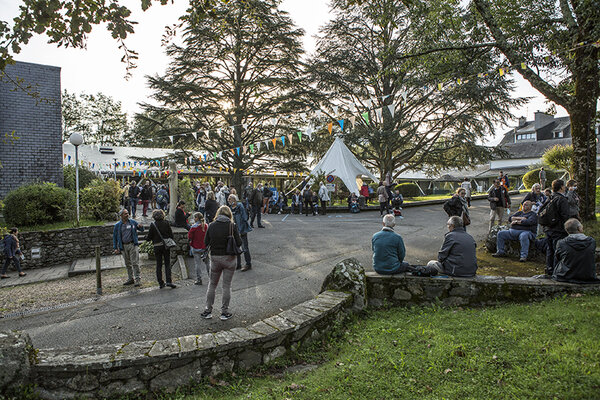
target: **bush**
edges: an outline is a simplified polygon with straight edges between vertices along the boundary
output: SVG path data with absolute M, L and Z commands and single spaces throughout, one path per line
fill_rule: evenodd
M 105 181 L 97 179 L 91 182 L 89 186 L 81 191 L 80 197 L 83 214 L 97 220 L 115 220 L 120 207 L 121 191 L 119 184 L 112 179 Z
M 535 183 L 539 183 L 539 174 L 540 168 L 537 168 L 526 173 L 523 177 L 523 182 L 526 188 L 526 189 L 530 190 Z M 560 176 L 556 171 L 545 168 L 546 174 L 546 187 L 550 187 L 553 180 L 558 179 Z
M 418 185 L 414 183 L 401 183 L 394 188 L 394 190 L 399 190 L 403 197 L 416 197 L 421 196 L 421 192 Z
M 36 183 L 22 186 L 8 193 L 5 199 L 4 216 L 7 223 L 11 226 L 25 226 L 43 224 L 63 221 L 73 216 L 75 197 L 72 191 L 58 187 L 52 183 Z
M 76 191 L 76 184 L 75 177 L 76 173 L 74 165 L 67 165 L 63 167 L 63 180 L 65 188 L 72 191 Z M 80 166 L 79 169 L 79 180 L 80 190 L 86 188 L 93 180 L 97 179 L 96 174 L 90 170 L 84 167 Z
M 194 193 L 190 179 L 187 177 L 182 179 L 178 183 L 178 196 L 179 200 L 185 201 L 185 205 L 184 209 L 189 212 L 193 211 L 195 207 L 195 202 Z

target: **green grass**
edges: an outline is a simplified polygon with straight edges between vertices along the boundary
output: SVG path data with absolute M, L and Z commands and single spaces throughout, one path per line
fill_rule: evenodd
M 63 229 L 76 227 L 75 221 L 64 221 L 48 224 L 38 225 L 18 227 L 20 232 L 37 231 L 46 231 Z M 80 219 L 80 224 L 78 225 L 82 227 L 87 226 L 97 226 L 106 224 L 109 221 L 99 221 L 91 219 Z
M 169 397 L 183 399 L 484 399 L 600 399 L 600 344 L 597 337 L 600 320 L 600 296 L 576 296 L 528 305 L 513 305 L 484 309 L 447 309 L 438 307 L 388 310 L 375 312 L 346 325 L 346 330 L 340 331 L 335 340 L 324 340 L 286 363 L 321 362 L 315 370 L 299 374 L 282 374 L 283 365 L 256 371 L 250 375 L 232 375 L 202 383 L 190 391 Z

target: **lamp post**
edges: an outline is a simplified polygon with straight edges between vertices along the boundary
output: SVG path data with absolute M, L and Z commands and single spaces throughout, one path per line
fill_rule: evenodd
M 114 173 L 115 177 L 114 178 L 116 182 L 117 180 L 117 158 L 113 158 L 114 162 Z
M 79 180 L 78 165 L 79 167 L 78 158 L 78 148 L 83 142 L 83 138 L 81 134 L 77 133 L 72 133 L 69 138 L 70 143 L 75 146 L 75 155 L 76 177 L 76 199 L 77 221 L 77 226 L 79 226 L 80 220 L 79 195 Z

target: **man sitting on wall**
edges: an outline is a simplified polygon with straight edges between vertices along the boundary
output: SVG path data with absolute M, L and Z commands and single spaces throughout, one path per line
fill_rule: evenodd
M 497 237 L 497 252 L 492 255 L 495 257 L 506 257 L 505 244 L 506 240 L 519 240 L 520 244 L 520 261 L 523 262 L 527 260 L 530 245 L 531 241 L 535 240 L 535 236 L 537 231 L 537 224 L 538 222 L 537 215 L 532 209 L 533 202 L 526 200 L 522 206 L 522 211 L 519 211 L 510 216 L 508 220 L 511 225 L 510 229 L 508 230 L 499 231 Z
M 467 233 L 464 228 L 462 219 L 457 216 L 451 216 L 447 222 L 448 233 L 446 233 L 444 241 L 438 255 L 438 260 L 429 261 L 427 267 L 434 268 L 441 274 L 459 277 L 470 277 L 475 275 L 477 270 L 476 247 L 476 243 L 472 236 Z
M 386 214 L 383 218 L 383 229 L 372 236 L 373 266 L 375 272 L 384 275 L 390 275 L 405 272 L 409 264 L 403 261 L 406 253 L 402 237 L 393 230 L 395 223 L 395 217 L 391 214 Z
M 583 234 L 583 226 L 577 219 L 571 218 L 565 222 L 564 227 L 569 236 L 557 242 L 555 253 L 555 265 L 552 279 L 563 282 L 580 283 L 596 283 L 600 282 L 596 277 L 595 268 L 595 253 L 596 243 L 594 239 Z

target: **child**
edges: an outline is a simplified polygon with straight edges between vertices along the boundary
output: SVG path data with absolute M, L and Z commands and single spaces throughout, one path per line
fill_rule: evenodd
M 194 214 L 194 223 L 188 233 L 188 237 L 193 257 L 194 257 L 194 262 L 196 274 L 196 285 L 202 285 L 201 272 L 201 265 L 204 263 L 208 277 L 210 278 L 210 260 L 204 240 L 208 226 L 205 222 L 203 214 L 199 212 Z

